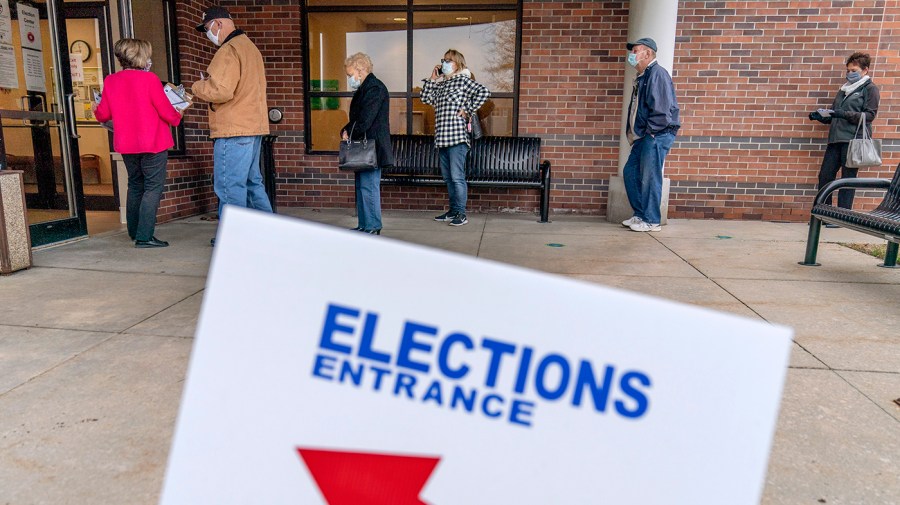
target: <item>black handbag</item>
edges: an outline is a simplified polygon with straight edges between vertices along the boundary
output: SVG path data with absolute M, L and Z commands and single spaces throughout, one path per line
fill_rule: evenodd
M 483 137 L 483 131 L 481 121 L 476 113 L 471 113 L 469 120 L 469 132 L 473 141 L 479 139 Z
M 340 143 L 338 168 L 342 170 L 357 172 L 373 170 L 377 167 L 376 143 L 374 139 L 370 142 L 365 135 L 363 140 L 353 140 L 352 137 L 355 122 L 347 140 Z

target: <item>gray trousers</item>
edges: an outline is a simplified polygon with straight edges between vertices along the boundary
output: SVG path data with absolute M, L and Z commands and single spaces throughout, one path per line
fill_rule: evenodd
M 144 241 L 150 240 L 154 235 L 157 213 L 164 188 L 166 177 L 167 150 L 159 153 L 135 154 L 123 154 L 123 158 L 128 174 L 128 190 L 126 206 L 126 216 L 128 233 L 133 240 Z

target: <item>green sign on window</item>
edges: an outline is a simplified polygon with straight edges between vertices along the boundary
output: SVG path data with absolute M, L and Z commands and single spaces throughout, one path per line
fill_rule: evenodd
M 310 106 L 311 110 L 335 110 L 339 108 L 339 97 L 312 97 L 310 100 Z M 310 88 L 312 92 L 321 91 L 331 91 L 335 92 L 339 91 L 339 81 L 335 79 L 327 80 L 310 80 Z

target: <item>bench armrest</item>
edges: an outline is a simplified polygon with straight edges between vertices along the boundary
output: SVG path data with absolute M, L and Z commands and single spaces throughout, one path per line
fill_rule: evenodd
M 842 178 L 831 182 L 819 191 L 815 200 L 814 205 L 818 205 L 826 202 L 831 194 L 835 191 L 842 188 L 867 189 L 887 189 L 890 185 L 890 179 L 864 178 Z

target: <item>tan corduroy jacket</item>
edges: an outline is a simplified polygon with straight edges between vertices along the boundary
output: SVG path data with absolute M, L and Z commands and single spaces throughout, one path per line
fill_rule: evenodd
M 209 103 L 209 122 L 211 138 L 265 135 L 269 133 L 266 96 L 266 81 L 263 61 L 260 51 L 243 32 L 239 32 L 234 36 L 230 36 L 216 52 L 208 68 L 208 79 L 196 82 L 191 89 L 194 96 Z

